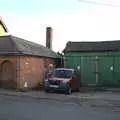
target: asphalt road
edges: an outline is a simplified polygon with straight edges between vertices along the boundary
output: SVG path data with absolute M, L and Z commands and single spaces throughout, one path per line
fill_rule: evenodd
M 0 96 L 0 120 L 120 120 L 120 112 L 114 111 L 112 109 L 104 108 L 95 108 L 86 107 L 79 105 L 75 103 L 71 103 L 61 102 L 46 100 L 37 100 L 24 98 L 5 96 Z

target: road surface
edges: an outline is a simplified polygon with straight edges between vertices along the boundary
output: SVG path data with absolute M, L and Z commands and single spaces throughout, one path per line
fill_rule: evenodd
M 70 103 L 62 102 L 47 100 L 39 100 L 24 98 L 16 97 L 4 96 L 0 96 L 0 120 L 120 120 L 120 111 L 115 111 L 111 109 L 106 108 L 88 107 L 82 106 L 75 103 L 69 102 Z

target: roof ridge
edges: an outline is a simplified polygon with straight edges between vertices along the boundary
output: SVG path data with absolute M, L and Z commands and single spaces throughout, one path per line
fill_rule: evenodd
M 35 44 L 33 45 L 37 45 L 43 49 L 43 50 L 50 51 L 55 54 L 57 55 L 57 53 L 52 50 L 48 48 L 43 45 L 37 43 L 27 40 L 20 38 L 21 37 L 12 36 L 12 37 L 20 39 L 25 42 L 29 42 L 27 43 L 29 46 L 33 46 L 28 43 L 30 43 Z M 34 46 L 36 47 L 38 46 Z
M 64 50 L 62 51 L 64 52 L 68 52 L 72 51 L 70 52 L 74 51 L 72 52 L 77 51 L 120 51 L 120 40 L 116 40 L 112 41 L 100 41 L 90 42 L 92 41 L 86 42 L 68 42 L 68 44 L 66 44 L 66 46 Z
M 119 42 L 120 40 L 106 40 L 104 41 L 69 41 L 66 43 L 99 43 L 112 42 Z
M 15 50 L 16 48 L 17 52 L 22 53 L 22 51 L 20 51 L 18 46 L 14 40 L 13 38 L 15 37 L 11 35 L 9 35 L 11 41 L 15 47 Z

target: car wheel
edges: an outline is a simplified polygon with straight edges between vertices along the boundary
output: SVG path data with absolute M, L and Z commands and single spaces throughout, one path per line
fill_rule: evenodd
M 49 90 L 47 89 L 43 90 L 47 93 L 49 93 Z
M 66 94 L 71 94 L 72 92 L 72 90 L 70 86 L 69 85 L 68 91 L 67 89 Z
M 77 92 L 80 92 L 80 86 L 77 90 Z

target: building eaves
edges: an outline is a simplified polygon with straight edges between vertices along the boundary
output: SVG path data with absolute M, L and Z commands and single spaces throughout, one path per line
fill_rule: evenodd
M 69 42 L 67 43 L 65 48 L 63 52 L 93 52 L 108 51 L 120 51 L 120 40 L 116 40 L 114 41 L 106 41 L 92 42 Z
M 0 36 L 0 55 L 10 55 L 8 54 L 12 55 L 10 54 L 15 55 L 29 55 L 45 57 L 54 58 L 60 58 L 60 56 L 56 53 L 53 51 L 43 46 L 36 43 L 31 42 L 17 37 L 10 35 L 6 35 L 8 36 Z

